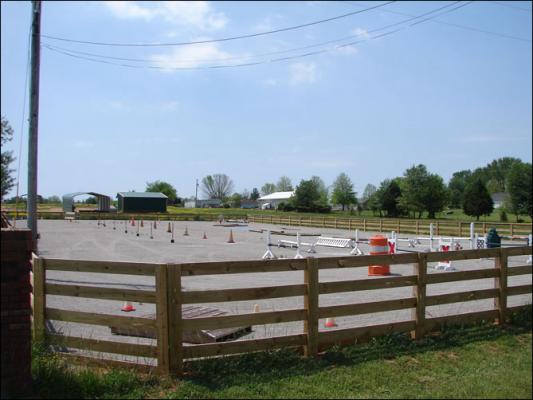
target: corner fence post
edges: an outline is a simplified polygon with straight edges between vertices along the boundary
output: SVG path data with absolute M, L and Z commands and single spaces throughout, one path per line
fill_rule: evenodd
M 304 272 L 304 283 L 306 286 L 306 293 L 304 296 L 304 309 L 306 310 L 307 318 L 304 322 L 304 333 L 307 338 L 307 343 L 304 349 L 304 356 L 309 357 L 316 356 L 318 349 L 318 336 L 319 310 L 318 308 L 319 292 L 318 259 L 310 256 L 307 260 L 307 266 Z
M 426 295 L 427 277 L 427 254 L 423 253 L 418 253 L 418 262 L 414 266 L 414 272 L 417 276 L 417 283 L 412 290 L 413 295 L 416 299 L 416 307 L 412 311 L 412 318 L 415 322 L 415 330 L 411 332 L 411 337 L 416 340 L 420 339 L 424 336 L 426 328 L 425 323 Z
M 45 318 L 46 300 L 45 285 L 46 275 L 42 258 L 33 256 L 33 332 L 35 341 L 42 343 L 45 339 Z
M 499 311 L 498 318 L 498 324 L 504 324 L 506 320 L 507 298 L 507 279 L 508 255 L 506 249 L 500 248 L 499 251 L 499 255 L 495 257 L 495 268 L 499 273 L 495 278 L 494 284 L 496 289 L 499 289 L 498 297 L 494 297 L 494 303 L 495 309 Z

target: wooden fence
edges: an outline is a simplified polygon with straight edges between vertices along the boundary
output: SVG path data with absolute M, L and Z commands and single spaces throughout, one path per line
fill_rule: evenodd
M 33 288 L 33 326 L 35 338 L 51 344 L 95 351 L 156 358 L 158 372 L 165 374 L 181 374 L 186 359 L 244 353 L 286 347 L 300 347 L 308 357 L 330 346 L 396 332 L 410 332 L 413 339 L 419 339 L 427 332 L 446 324 L 470 322 L 477 319 L 505 321 L 507 313 L 520 307 L 507 307 L 508 296 L 531 293 L 532 284 L 509 286 L 507 277 L 532 273 L 532 265 L 508 266 L 508 257 L 532 254 L 532 246 L 429 253 L 414 253 L 372 256 L 319 258 L 170 264 L 133 263 L 50 259 L 34 256 L 31 280 Z M 297 284 L 249 288 L 182 291 L 182 278 L 191 276 L 252 273 L 276 273 L 286 271 L 303 271 L 303 283 Z M 238 327 L 289 322 L 304 321 L 303 333 L 281 336 L 206 344 L 182 345 L 183 332 L 187 330 Z M 156 345 L 136 344 L 60 335 L 46 331 L 45 319 L 77 323 L 156 330 Z M 65 310 L 47 307 L 46 295 L 72 296 L 86 298 L 155 303 L 156 319 Z M 182 305 L 215 302 L 227 302 L 281 298 L 303 296 L 303 307 L 286 310 L 192 318 L 188 318 L 180 312 Z M 155 291 L 58 284 L 46 282 L 47 271 L 60 271 L 155 276 Z M 381 312 L 411 308 L 411 318 L 406 321 L 327 331 L 319 331 L 319 319 Z M 365 267 L 377 264 L 414 264 L 414 274 L 324 282 L 319 281 L 319 270 Z M 319 306 L 319 295 L 411 286 L 413 295 L 407 297 L 353 304 Z M 444 304 L 494 298 L 494 309 L 432 318 L 427 318 L 426 307 Z M 428 263 L 446 260 L 470 260 L 494 257 L 494 268 L 427 274 Z M 479 279 L 494 278 L 494 288 L 433 295 L 426 295 L 428 285 L 441 283 Z M 89 364 L 99 363 L 98 359 L 85 356 L 70 356 L 72 360 Z M 104 365 L 132 365 L 123 362 L 105 360 Z
M 248 215 L 249 222 L 260 223 L 268 223 L 281 225 L 315 227 L 368 231 L 383 232 L 395 231 L 398 233 L 412 233 L 422 235 L 429 235 L 429 224 L 433 223 L 435 236 L 442 235 L 458 237 L 468 237 L 470 233 L 470 222 L 447 220 L 423 220 L 401 219 L 373 218 L 357 218 L 313 217 L 302 217 L 279 214 L 281 215 Z M 486 234 L 490 228 L 495 228 L 500 235 L 511 236 L 519 235 L 524 236 L 532 232 L 532 224 L 522 223 L 480 222 L 474 222 L 475 233 L 479 233 Z

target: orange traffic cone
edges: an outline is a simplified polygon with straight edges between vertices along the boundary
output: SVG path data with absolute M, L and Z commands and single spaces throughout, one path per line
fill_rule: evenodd
M 121 311 L 127 312 L 136 311 L 136 310 L 133 306 L 131 302 L 127 301 L 126 301 L 121 309 Z
M 171 223 L 169 222 L 168 224 L 167 233 L 171 233 L 172 232 L 171 229 Z
M 135 226 L 135 220 L 133 216 L 131 219 L 131 226 Z
M 141 221 L 140 226 L 143 227 L 144 227 L 143 221 L 141 218 Z
M 253 310 L 254 313 L 256 313 L 260 312 L 260 308 L 259 304 L 255 304 Z
M 232 232 L 232 230 L 230 230 L 230 233 L 229 238 L 227 242 L 228 243 L 235 243 Z
M 327 318 L 324 325 L 327 328 L 336 327 L 338 326 L 335 321 L 334 318 Z
M 207 236 L 205 232 L 204 231 L 202 239 L 207 239 Z

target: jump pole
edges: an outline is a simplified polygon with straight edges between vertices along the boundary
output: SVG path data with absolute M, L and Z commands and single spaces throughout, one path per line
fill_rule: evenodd
M 270 230 L 267 230 L 266 241 L 267 250 L 266 251 L 262 257 L 262 259 L 273 259 L 277 258 L 275 256 L 270 249 L 271 243 L 271 234 Z

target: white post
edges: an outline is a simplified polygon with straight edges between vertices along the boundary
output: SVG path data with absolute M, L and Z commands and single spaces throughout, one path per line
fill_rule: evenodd
M 531 234 L 529 234 L 528 237 L 528 246 L 532 246 L 533 245 L 532 243 L 533 235 Z M 527 262 L 528 264 L 532 264 L 533 260 L 532 259 L 532 255 L 529 255 Z
M 430 223 L 429 230 L 429 236 L 430 234 L 429 242 L 430 252 L 433 252 L 433 225 L 434 224 Z
M 298 259 L 305 258 L 301 255 L 300 251 L 301 243 L 300 235 L 298 231 L 297 234 L 297 251 L 295 257 L 293 258 Z
M 473 241 L 475 240 L 474 228 L 474 222 L 471 222 L 470 227 L 470 248 L 471 250 L 476 248 L 477 247 L 477 243 Z
M 263 256 L 262 255 L 262 259 L 274 259 L 276 258 L 270 249 L 271 243 L 271 234 L 270 230 L 267 230 L 266 243 L 267 249 Z

